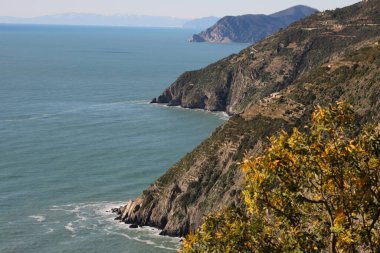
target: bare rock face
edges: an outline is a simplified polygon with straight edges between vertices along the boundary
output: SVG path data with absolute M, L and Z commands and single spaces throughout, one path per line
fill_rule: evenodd
M 187 41 L 191 43 L 196 42 L 206 42 L 205 38 L 203 38 L 202 34 L 195 34 Z
M 288 28 L 244 50 L 238 54 L 228 57 L 201 70 L 184 73 L 167 89 L 154 102 L 193 108 L 226 111 L 233 116 L 194 150 L 181 159 L 137 198 L 129 202 L 119 211 L 124 222 L 132 224 L 153 226 L 162 229 L 162 235 L 182 236 L 195 229 L 202 223 L 203 217 L 211 212 L 228 206 L 239 205 L 240 194 L 245 177 L 238 166 L 244 157 L 260 154 L 266 144 L 267 137 L 276 133 L 281 129 L 288 131 L 294 127 L 301 128 L 309 122 L 311 113 L 316 105 L 327 105 L 338 100 L 344 100 L 352 105 L 363 122 L 380 119 L 380 31 L 379 0 L 372 0 L 337 10 L 318 13 L 292 25 Z
M 306 6 L 298 5 L 270 15 L 253 15 L 251 14 L 239 16 L 227 16 L 221 19 L 214 25 L 201 33 L 193 35 L 189 42 L 200 42 L 223 43 L 235 42 L 246 43 L 254 43 L 271 34 L 278 31 L 280 28 L 284 28 L 293 22 L 310 15 L 316 12 L 317 10 Z

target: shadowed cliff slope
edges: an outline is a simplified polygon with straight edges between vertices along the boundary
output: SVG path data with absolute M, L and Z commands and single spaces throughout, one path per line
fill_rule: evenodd
M 255 15 L 251 14 L 239 16 L 226 16 L 221 19 L 214 25 L 199 34 L 194 34 L 189 41 L 192 42 L 201 42 L 224 43 L 230 42 L 253 43 L 277 31 L 281 28 L 286 27 L 293 22 L 310 15 L 316 12 L 317 10 L 306 6 L 298 5 L 270 15 L 265 15 L 261 14 Z
M 155 101 L 191 108 L 201 108 L 209 110 L 224 110 L 233 115 L 230 120 L 220 127 L 205 141 L 178 162 L 136 199 L 120 209 L 120 219 L 128 223 L 153 226 L 163 229 L 163 234 L 172 235 L 183 235 L 200 225 L 205 214 L 229 205 L 239 205 L 238 198 L 243 180 L 243 176 L 238 164 L 245 156 L 260 153 L 268 135 L 272 135 L 281 129 L 289 130 L 293 126 L 301 127 L 308 122 L 312 110 L 317 104 L 324 105 L 339 100 L 344 100 L 353 105 L 355 110 L 362 118 L 363 122 L 380 118 L 380 0 L 374 0 L 364 3 L 359 3 L 345 8 L 319 13 L 293 24 L 289 28 L 267 38 L 235 55 L 226 58 L 203 69 L 184 73 Z

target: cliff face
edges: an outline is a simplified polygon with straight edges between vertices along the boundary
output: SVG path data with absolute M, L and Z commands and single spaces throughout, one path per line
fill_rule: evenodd
M 193 35 L 189 42 L 201 42 L 224 43 L 232 42 L 253 43 L 287 26 L 291 23 L 316 12 L 318 10 L 305 6 L 298 5 L 271 15 L 253 15 L 231 16 L 227 16 L 221 19 L 214 25 L 201 33 Z
M 234 115 L 230 120 L 220 127 L 206 140 L 194 150 L 179 161 L 136 199 L 121 209 L 121 219 L 127 223 L 155 226 L 163 230 L 162 234 L 173 235 L 183 235 L 200 225 L 205 214 L 229 205 L 239 205 L 238 198 L 243 180 L 243 176 L 238 164 L 246 155 L 252 155 L 260 153 L 268 135 L 272 135 L 281 129 L 290 130 L 293 126 L 300 127 L 306 124 L 315 105 L 324 105 L 339 100 L 344 100 L 352 104 L 364 122 L 373 119 L 380 120 L 380 14 L 380 0 L 373 0 L 345 8 L 316 14 L 292 25 L 288 28 L 240 52 L 198 71 L 184 73 L 156 100 L 161 103 L 167 103 L 192 108 L 202 108 L 210 110 L 224 110 Z
M 266 136 L 276 129 L 289 125 L 282 119 L 272 120 L 266 117 L 258 117 L 248 122 L 239 116 L 235 116 L 227 123 L 217 129 L 212 136 L 183 158 L 171 168 L 139 197 L 123 211 L 128 211 L 121 218 L 128 223 L 153 226 L 164 229 L 163 234 L 168 235 L 186 235 L 190 229 L 195 229 L 201 223 L 203 216 L 213 210 L 223 208 L 226 204 L 231 205 L 237 204 L 240 192 L 240 187 L 243 181 L 243 174 L 239 169 L 238 163 L 242 160 L 245 151 L 260 152 Z
M 378 34 L 378 26 L 371 25 L 379 23 L 375 10 L 371 13 L 363 13 L 370 11 L 360 9 L 361 4 L 332 12 L 319 13 L 293 24 L 287 29 L 267 38 L 235 55 L 226 58 L 201 70 L 184 73 L 154 101 L 161 103 L 168 103 L 168 105 L 178 105 L 188 108 L 201 108 L 213 111 L 225 111 L 230 114 L 237 114 L 242 113 L 248 104 L 256 102 L 274 92 L 282 90 L 308 71 L 328 61 L 332 54 L 339 52 L 348 47 Z M 356 7 L 356 11 L 345 11 Z M 367 5 L 374 3 L 370 1 Z

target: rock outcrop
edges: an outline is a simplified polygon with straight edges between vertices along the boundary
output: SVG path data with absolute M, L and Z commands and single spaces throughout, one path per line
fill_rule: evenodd
M 305 6 L 300 5 L 269 15 L 255 15 L 251 14 L 239 16 L 226 16 L 221 19 L 212 26 L 199 34 L 194 34 L 189 40 L 189 42 L 200 42 L 223 43 L 233 42 L 248 43 L 254 43 L 267 36 L 276 32 L 281 28 L 284 28 L 295 21 L 315 13 L 318 10 Z
M 148 225 L 162 229 L 162 235 L 183 235 L 196 228 L 200 225 L 204 216 L 210 212 L 231 205 L 240 205 L 239 198 L 244 176 L 239 168 L 239 162 L 246 156 L 259 154 L 266 144 L 267 137 L 274 134 L 281 129 L 289 130 L 294 126 L 302 128 L 310 120 L 310 114 L 316 105 L 326 105 L 338 100 L 344 100 L 353 105 L 356 112 L 362 118 L 363 122 L 380 119 L 380 17 L 380 0 L 374 0 L 356 4 L 345 8 L 319 13 L 300 21 L 246 49 L 198 71 L 187 72 L 180 76 L 155 102 L 192 108 L 226 111 L 233 116 L 193 151 L 180 160 L 136 199 L 121 209 L 121 220 L 129 224 Z

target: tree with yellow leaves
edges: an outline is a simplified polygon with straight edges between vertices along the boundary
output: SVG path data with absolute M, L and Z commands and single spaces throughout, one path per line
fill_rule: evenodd
M 312 117 L 312 126 L 303 132 L 294 129 L 292 135 L 282 131 L 277 137 L 271 137 L 269 146 L 264 155 L 247 159 L 242 163 L 242 168 L 246 173 L 246 182 L 242 195 L 245 205 L 245 210 L 228 209 L 209 216 L 198 230 L 186 238 L 183 245 L 182 252 L 328 252 L 332 253 L 345 252 L 380 252 L 380 128 L 373 125 L 364 127 L 360 132 L 355 122 L 355 115 L 349 105 L 340 102 L 327 108 L 317 108 Z

